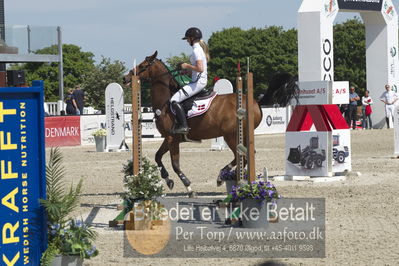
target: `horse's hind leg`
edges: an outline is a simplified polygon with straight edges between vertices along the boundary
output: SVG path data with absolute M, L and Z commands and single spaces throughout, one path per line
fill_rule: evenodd
M 165 181 L 169 189 L 173 189 L 174 185 L 174 181 L 170 179 L 169 178 L 169 174 L 164 166 L 162 162 L 162 158 L 165 153 L 169 151 L 169 148 L 168 143 L 166 139 L 165 138 L 162 144 L 156 153 L 155 158 L 155 160 L 161 173 L 161 176 Z
M 179 146 L 180 140 L 178 139 L 172 138 L 169 142 L 169 149 L 171 158 L 172 166 L 174 171 L 179 177 L 182 182 L 186 188 L 190 198 L 196 197 L 196 193 L 192 190 L 190 186 L 191 182 L 190 181 L 184 174 L 181 170 L 180 168 L 179 161 L 180 158 L 179 153 Z
M 224 136 L 224 139 L 227 144 L 233 153 L 234 155 L 234 159 L 227 165 L 223 168 L 221 170 L 218 177 L 217 178 L 217 186 L 221 186 L 223 183 L 224 182 L 221 177 L 223 172 L 226 171 L 230 171 L 235 167 L 237 163 L 236 158 L 237 157 L 236 152 L 237 141 L 237 137 L 235 133 L 232 134 Z

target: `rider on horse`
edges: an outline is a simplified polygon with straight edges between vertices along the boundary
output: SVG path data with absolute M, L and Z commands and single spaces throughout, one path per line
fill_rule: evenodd
M 207 86 L 207 63 L 209 59 L 208 48 L 206 44 L 202 39 L 202 33 L 198 28 L 192 27 L 187 30 L 184 37 L 182 39 L 187 41 L 193 48 L 192 56 L 191 54 L 190 59 L 191 64 L 183 63 L 181 66 L 182 69 L 187 69 L 192 71 L 192 76 L 191 74 L 192 81 L 174 94 L 171 99 L 171 105 L 176 114 L 176 118 L 179 125 L 175 126 L 174 133 L 179 134 L 187 134 L 189 130 L 187 123 L 185 111 L 184 110 L 180 103 L 198 93 Z

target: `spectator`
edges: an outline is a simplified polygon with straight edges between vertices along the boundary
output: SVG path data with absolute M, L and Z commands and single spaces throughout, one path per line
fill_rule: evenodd
M 365 94 L 362 98 L 362 116 L 363 114 L 362 127 L 364 129 L 371 129 L 372 127 L 372 123 L 371 116 L 372 110 L 371 105 L 373 104 L 373 100 L 372 99 L 369 95 L 369 91 L 367 90 L 366 89 Z
M 85 92 L 81 89 L 80 85 L 77 85 L 75 88 L 74 92 L 73 90 L 73 95 L 75 99 L 77 107 L 76 112 L 77 115 L 83 115 L 84 102 L 86 97 L 85 96 Z
M 349 103 L 347 113 L 347 123 L 350 128 L 351 126 L 351 121 L 352 123 L 352 128 L 355 129 L 356 129 L 357 114 L 357 101 L 361 99 L 355 91 L 355 87 L 353 86 L 350 87 L 349 96 Z
M 73 94 L 73 90 L 69 88 L 68 93 L 65 98 L 66 107 L 66 111 L 67 115 L 76 115 L 77 106 L 74 95 Z
M 387 128 L 390 128 L 390 122 L 389 124 L 390 118 L 390 117 L 394 118 L 395 103 L 398 99 L 398 95 L 393 91 L 391 89 L 390 85 L 386 84 L 385 87 L 386 91 L 380 96 L 380 100 L 385 104 L 385 110 L 386 118 Z

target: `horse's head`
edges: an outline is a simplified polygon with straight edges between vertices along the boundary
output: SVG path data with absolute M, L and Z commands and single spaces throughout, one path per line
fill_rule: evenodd
M 126 84 L 130 83 L 133 75 L 136 74 L 141 79 L 150 79 L 150 70 L 152 66 L 156 60 L 157 54 L 157 50 L 153 55 L 149 56 L 146 57 L 145 60 L 133 69 L 129 71 L 129 73 L 123 77 L 123 83 Z

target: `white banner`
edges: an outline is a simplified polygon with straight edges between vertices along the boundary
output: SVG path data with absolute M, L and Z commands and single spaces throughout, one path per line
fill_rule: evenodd
M 333 82 L 332 95 L 332 104 L 348 104 L 349 102 L 349 82 L 347 81 L 335 81 Z
M 349 81 L 304 81 L 298 82 L 299 90 L 299 102 L 301 105 L 328 104 L 347 104 L 349 101 Z
M 141 133 L 143 138 L 159 138 L 162 136 L 161 135 L 157 129 L 156 126 L 154 119 L 154 113 L 143 113 L 142 111 L 142 120 L 141 124 L 142 128 L 142 132 Z M 131 119 L 132 115 L 130 114 L 125 114 L 125 125 L 124 123 L 125 131 L 125 137 L 131 139 L 132 137 L 132 130 Z
M 268 134 L 284 133 L 286 129 L 287 125 L 286 112 L 287 108 L 262 108 L 262 120 L 260 124 L 255 130 L 255 135 Z
M 115 83 L 110 83 L 107 87 L 105 91 L 106 118 L 107 130 L 107 145 L 106 150 L 117 150 L 125 147 L 121 144 L 123 144 L 125 139 L 124 128 L 124 116 L 123 107 L 124 103 L 123 90 L 119 84 Z
M 82 115 L 84 116 L 80 116 L 80 120 L 81 126 L 80 124 L 81 132 L 81 145 L 94 145 L 95 143 L 94 138 L 92 135 L 93 132 L 101 128 L 106 128 L 106 119 L 105 115 Z
M 299 87 L 299 102 L 301 105 L 328 104 L 332 102 L 332 81 L 302 81 L 298 83 Z

